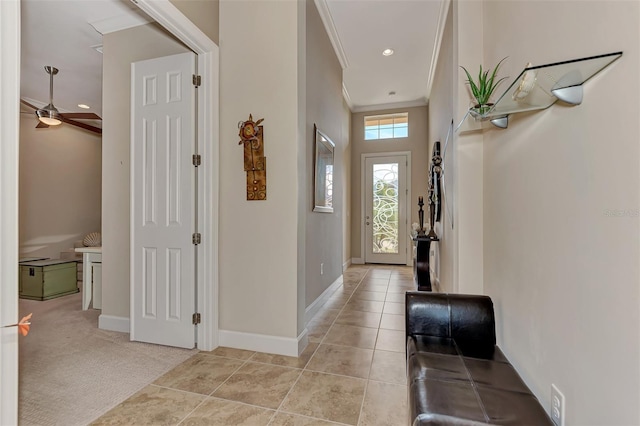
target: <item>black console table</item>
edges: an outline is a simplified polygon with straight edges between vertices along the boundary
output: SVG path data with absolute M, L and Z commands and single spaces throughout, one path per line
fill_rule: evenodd
M 414 281 L 418 291 L 432 291 L 432 285 L 430 279 L 430 267 L 429 263 L 431 243 L 440 240 L 436 237 L 430 236 L 421 236 L 419 235 L 412 238 L 414 246 L 413 259 L 413 271 Z

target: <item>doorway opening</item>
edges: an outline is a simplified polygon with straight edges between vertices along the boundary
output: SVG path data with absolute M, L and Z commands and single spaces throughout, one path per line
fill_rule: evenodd
M 362 209 L 363 213 L 362 230 L 362 251 L 365 263 L 399 264 L 410 265 L 410 253 L 408 241 L 409 229 L 409 209 L 408 202 L 410 198 L 411 152 L 362 154 Z

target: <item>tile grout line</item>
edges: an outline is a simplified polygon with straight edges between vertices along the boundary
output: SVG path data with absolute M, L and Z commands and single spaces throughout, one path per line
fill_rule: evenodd
M 334 325 L 336 320 L 342 312 L 344 308 L 349 301 L 353 295 L 353 291 L 349 296 L 346 303 L 339 311 L 335 318 L 333 319 L 329 328 L 319 343 L 314 352 L 305 365 L 298 376 L 296 380 L 287 393 L 272 416 L 268 424 L 270 425 L 278 412 L 286 412 L 280 410 L 301 378 L 305 371 L 313 372 L 313 370 L 308 370 L 307 367 L 315 355 L 316 355 L 317 351 L 324 340 L 329 331 Z M 360 286 L 361 279 L 356 286 L 355 291 Z M 310 418 L 316 419 L 314 416 Z M 363 276 L 366 276 L 366 272 Z M 342 285 L 344 286 L 344 281 Z M 319 311 L 316 315 L 320 313 Z
M 322 337 L 319 342 L 312 342 L 318 345 L 302 367 L 294 367 L 270 362 L 252 360 L 260 353 L 254 351 L 248 358 L 242 359 L 200 351 L 195 352 L 192 356 L 201 353 L 206 356 L 210 356 L 237 361 L 242 361 L 240 365 L 222 382 L 207 395 L 152 383 L 148 384 L 157 388 L 175 391 L 204 398 L 201 402 L 176 424 L 181 425 L 208 401 L 213 400 L 225 401 L 234 404 L 239 404 L 266 411 L 272 412 L 268 422 L 269 425 L 273 424 L 279 412 L 311 419 L 316 419 L 339 425 L 346 424 L 329 420 L 281 410 L 284 404 L 301 378 L 305 371 L 353 379 L 365 380 L 365 386 L 356 424 L 360 424 L 364 410 L 365 402 L 369 389 L 370 382 L 374 382 L 400 386 L 407 385 L 405 384 L 381 380 L 372 380 L 371 375 L 376 348 L 379 338 L 385 306 L 389 303 L 401 304 L 398 302 L 388 301 L 389 294 L 401 294 L 406 291 L 402 285 L 394 287 L 394 291 L 390 293 L 391 283 L 391 275 L 387 279 L 385 294 L 376 331 L 376 336 L 372 350 L 372 357 L 368 367 L 368 372 L 366 378 L 319 371 L 308 368 L 311 361 L 316 355 L 320 345 L 331 345 L 366 350 L 370 349 L 332 343 L 325 343 L 328 334 L 335 325 L 351 325 L 337 323 L 337 319 L 346 312 L 348 312 L 347 305 L 354 300 L 369 301 L 365 299 L 359 299 L 355 296 L 358 291 L 370 291 L 362 285 L 367 278 L 381 279 L 377 277 L 371 277 L 371 268 L 367 268 L 338 311 L 336 315 L 331 321 L 329 327 Z M 235 374 L 249 363 L 274 366 L 300 371 L 295 381 L 276 409 L 250 404 L 240 401 L 218 397 L 213 394 L 228 382 Z M 396 351 L 381 349 L 380 352 L 398 353 Z M 369 311 L 353 310 L 365 313 L 373 313 Z M 353 284 L 348 282 L 348 288 Z M 358 326 L 360 328 L 375 328 Z M 397 293 L 398 289 L 403 292 Z
M 373 364 L 373 356 L 375 356 L 375 349 L 377 345 L 379 333 L 380 329 L 378 328 L 374 345 L 374 353 L 372 357 L 371 365 L 369 366 L 369 370 L 365 384 L 365 388 L 364 390 L 357 422 L 356 424 L 360 425 L 360 421 L 364 410 L 365 401 L 367 396 L 367 392 L 369 387 L 369 378 Z M 388 291 L 388 282 L 387 284 L 387 290 L 385 293 L 385 300 L 386 298 L 386 294 Z M 384 309 L 384 303 L 383 305 L 383 311 Z
M 251 357 L 245 361 L 236 369 L 219 385 L 215 387 L 213 391 L 207 395 L 203 395 L 206 397 L 202 401 L 177 424 L 179 426 L 200 407 L 208 400 L 212 397 L 213 393 L 217 390 L 225 383 L 241 368 L 246 364 Z M 177 388 L 173 390 L 178 390 Z M 236 400 L 232 402 L 237 402 Z M 169 388 L 172 389 L 174 388 Z
M 368 268 L 367 270 L 349 296 L 349 297 L 338 313 L 336 317 L 332 322 L 329 328 L 322 338 L 320 342 L 318 347 L 323 344 L 327 336 L 333 327 L 336 323 L 335 322 L 342 313 L 347 305 L 351 300 L 356 291 L 359 289 L 363 281 L 370 271 Z M 363 393 L 363 399 L 361 403 L 360 412 L 358 413 L 358 417 L 356 421 L 356 426 L 360 421 L 360 417 L 362 413 L 362 406 L 364 402 L 364 398 L 366 394 L 368 379 L 365 379 L 365 390 Z M 379 330 L 379 328 L 376 332 L 376 342 Z M 375 352 L 375 342 L 374 344 L 374 348 L 372 348 Z M 372 356 L 371 365 L 373 361 L 373 354 Z M 370 364 L 369 369 L 372 368 Z
M 275 413 L 287 414 L 298 417 L 302 417 L 311 420 L 321 420 L 322 422 L 326 422 L 332 424 L 343 426 L 353 426 L 355 425 L 350 425 L 345 423 L 337 422 L 331 420 L 323 419 L 316 417 L 309 416 L 293 412 L 286 411 L 282 410 L 279 410 Z M 268 426 L 272 423 L 271 422 L 267 425 Z
M 400 384 L 387 382 L 379 380 L 373 380 L 370 378 L 373 365 L 373 358 L 370 366 L 362 402 L 360 412 L 358 418 L 358 425 L 362 417 L 362 414 L 364 410 L 364 406 L 367 395 L 369 388 L 369 384 L 371 381 L 376 382 L 383 383 L 396 384 L 402 386 L 407 384 Z M 389 288 L 390 282 L 387 285 L 387 290 L 385 295 L 385 299 L 383 307 L 383 316 L 384 314 L 384 307 L 387 302 L 387 297 L 389 293 Z M 374 345 L 374 358 L 376 349 L 379 332 L 381 328 L 379 326 L 378 333 L 376 339 L 376 345 Z M 379 350 L 385 352 L 394 352 L 396 351 Z M 389 303 L 395 303 L 394 301 Z M 382 322 L 382 316 L 381 319 Z
M 196 395 L 205 396 L 204 400 L 197 406 L 184 418 L 177 424 L 179 425 L 201 406 L 210 399 L 215 399 L 244 405 L 268 411 L 273 411 L 268 424 L 271 424 L 280 407 L 295 385 L 301 376 L 304 368 L 300 368 L 258 361 L 252 361 L 253 357 L 259 352 L 254 352 L 250 357 L 244 360 L 236 359 L 238 358 L 222 357 L 223 358 L 244 362 L 237 368 L 219 385 L 208 395 L 195 393 Z M 280 403 L 279 407 L 275 409 L 251 404 L 241 401 L 233 400 L 214 396 L 213 394 L 229 380 L 233 375 L 250 362 L 256 364 L 280 367 L 292 370 L 300 370 L 300 374 L 287 394 Z M 181 391 L 182 390 L 171 388 L 166 388 L 169 389 Z M 220 356 L 218 355 L 210 354 L 213 356 Z M 193 393 L 187 391 L 182 392 Z
M 287 393 L 280 403 L 271 417 L 267 425 L 271 425 L 276 416 L 285 402 L 300 379 L 306 368 L 309 363 L 317 351 L 320 346 L 319 343 L 305 364 L 300 370 L 299 374 L 295 381 Z
M 182 392 L 190 394 L 194 394 L 199 396 L 204 397 L 200 403 L 198 404 L 179 421 L 176 425 L 179 426 L 201 406 L 206 402 L 209 397 L 207 395 L 194 393 L 194 392 L 185 391 L 180 389 L 171 388 L 154 385 L 163 388 L 168 389 L 174 391 Z
M 287 399 L 299 381 L 303 374 L 305 370 L 303 368 L 298 375 L 298 376 L 293 384 L 290 388 L 289 390 L 276 409 L 269 422 L 270 425 L 273 419 L 274 419 L 276 415 L 281 409 Z
M 326 336 L 331 329 L 335 323 L 336 319 L 339 317 L 347 303 L 350 301 L 354 293 L 360 285 L 364 277 L 369 272 L 367 270 L 356 286 L 353 292 L 349 296 L 349 297 L 336 316 L 332 321 L 329 328 L 321 340 L 311 356 L 305 365 L 300 372 L 296 380 L 287 393 L 270 419 L 268 425 L 272 424 L 275 417 L 279 412 L 286 412 L 281 410 L 286 401 L 304 373 L 306 371 L 314 371 L 312 370 L 308 370 L 307 367 L 313 358 L 316 354 L 319 348 L 323 343 Z M 315 419 L 315 417 L 309 417 Z M 344 281 L 342 285 L 344 286 Z M 320 313 L 319 311 L 316 315 Z M 312 318 L 309 322 L 311 322 Z
M 247 359 L 242 361 L 245 361 L 236 369 L 219 385 L 208 395 L 210 397 L 222 386 L 235 374 L 243 367 L 249 362 L 250 357 Z M 251 356 L 255 355 L 255 353 Z M 223 399 L 225 398 L 220 398 Z
M 323 344 L 324 341 L 329 332 L 333 327 L 337 318 L 341 315 L 344 310 L 346 306 L 351 300 L 353 296 L 360 286 L 362 282 L 366 276 L 369 272 L 368 268 L 367 271 L 362 277 L 357 284 L 353 291 L 349 296 L 349 297 L 345 303 L 341 308 L 337 315 L 333 320 L 329 328 L 322 338 L 319 344 Z

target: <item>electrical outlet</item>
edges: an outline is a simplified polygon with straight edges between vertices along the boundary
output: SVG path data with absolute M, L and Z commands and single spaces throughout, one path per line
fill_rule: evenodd
M 321 263 L 320 268 L 320 274 L 323 275 L 324 263 Z
M 553 383 L 551 386 L 551 416 L 553 423 L 557 426 L 564 426 L 565 424 L 564 420 L 565 416 L 565 400 L 564 396 L 556 386 Z

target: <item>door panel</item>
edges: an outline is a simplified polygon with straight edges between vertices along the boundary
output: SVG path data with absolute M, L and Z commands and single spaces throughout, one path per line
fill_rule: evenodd
M 407 184 L 407 156 L 375 157 L 366 157 L 365 165 L 365 263 L 373 263 L 405 264 L 407 260 L 407 214 L 406 210 Z
M 132 277 L 131 340 L 190 348 L 195 346 L 195 330 L 191 320 L 196 307 L 195 292 L 195 247 L 192 242 L 195 225 L 197 168 L 193 167 L 191 157 L 195 150 L 194 126 L 195 122 L 195 89 L 192 83 L 192 76 L 195 71 L 195 53 L 185 53 L 132 64 L 132 198 L 131 261 Z

